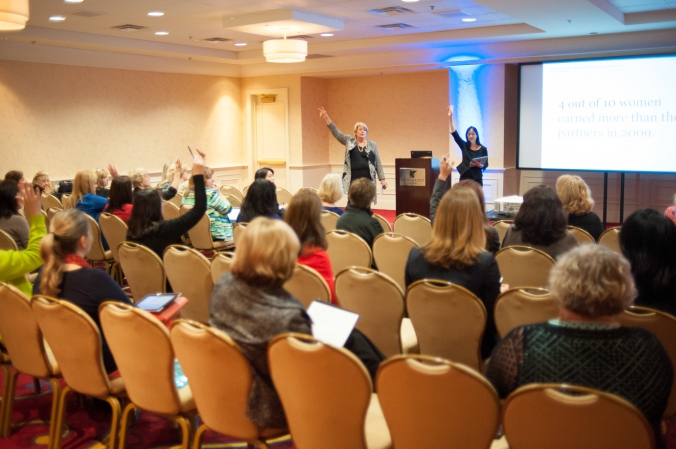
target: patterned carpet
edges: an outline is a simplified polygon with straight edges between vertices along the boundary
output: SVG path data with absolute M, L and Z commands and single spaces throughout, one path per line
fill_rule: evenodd
M 0 449 L 22 449 L 43 448 L 47 443 L 49 430 L 50 410 L 52 399 L 51 387 L 49 383 L 41 382 L 42 393 L 36 395 L 33 386 L 33 380 L 29 376 L 19 375 L 13 414 L 13 425 L 10 438 L 0 440 Z M 63 449 L 95 448 L 106 449 L 108 441 L 111 415 L 105 405 L 89 403 L 83 408 L 78 405 L 72 392 L 68 397 L 67 410 L 65 420 L 68 428 L 63 437 Z M 138 421 L 128 429 L 126 449 L 161 449 L 179 445 L 181 441 L 180 429 L 175 427 L 171 421 L 147 412 L 141 412 Z M 211 432 L 205 434 L 203 447 L 211 449 L 228 448 L 245 448 L 246 444 L 225 436 Z M 288 438 L 282 438 L 274 441 L 270 448 L 277 449 L 292 449 L 293 446 Z M 0 382 L 4 381 L 0 371 Z

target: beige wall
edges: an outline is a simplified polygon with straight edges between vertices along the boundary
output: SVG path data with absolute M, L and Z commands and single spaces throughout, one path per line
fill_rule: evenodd
M 245 159 L 246 149 L 242 146 L 240 79 L 232 78 L 69 66 L 52 64 L 0 61 L 0 146 L 3 156 L 0 160 L 0 174 L 17 167 L 30 176 L 39 169 L 46 169 L 54 179 L 72 178 L 77 170 L 100 167 L 111 161 L 123 173 L 140 165 L 151 171 L 159 171 L 166 160 L 178 156 L 188 160 L 187 144 L 205 150 L 209 156 L 208 163 L 215 166 L 240 163 Z
M 302 133 L 303 165 L 329 164 L 329 133 L 325 125 L 325 121 L 319 117 L 318 107 L 328 107 L 328 91 L 329 81 L 325 79 L 306 77 L 301 77 L 301 113 Z

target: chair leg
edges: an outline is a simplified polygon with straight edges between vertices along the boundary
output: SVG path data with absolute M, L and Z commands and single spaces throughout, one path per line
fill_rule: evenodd
M 109 396 L 105 400 L 110 404 L 112 411 L 111 426 L 109 442 L 109 449 L 115 449 L 115 444 L 116 444 L 119 431 L 120 423 L 121 408 L 119 400 L 115 397 Z
M 128 426 L 128 419 L 130 412 L 135 410 L 136 406 L 130 402 L 124 409 L 122 416 L 119 434 L 120 434 L 119 439 L 119 449 L 124 449 L 126 441 L 127 430 Z
M 175 418 L 175 422 L 181 426 L 182 432 L 182 444 L 181 449 L 189 449 L 190 442 L 192 438 L 192 429 L 191 420 L 183 416 L 179 416 Z
M 63 428 L 65 411 L 66 399 L 67 395 L 72 389 L 68 386 L 67 386 L 62 390 L 57 408 L 57 413 L 54 431 L 53 436 L 51 439 L 51 445 L 49 449 L 61 449 L 62 438 L 63 434 Z M 51 418 L 54 420 L 54 417 Z
M 61 429 L 57 427 L 58 416 L 62 390 L 61 389 L 61 385 L 58 378 L 51 378 L 50 383 L 52 387 L 52 405 L 50 419 L 49 437 L 48 448 L 52 448 L 56 437 L 56 433 L 61 431 Z
M 41 393 L 41 388 L 40 379 L 36 378 L 38 377 L 33 377 L 34 386 L 34 390 L 36 394 L 36 395 Z
M 192 449 L 200 449 L 202 444 L 202 440 L 204 433 L 208 430 L 209 430 L 206 424 L 202 424 L 197 430 L 194 437 L 194 440 Z
M 12 414 L 17 378 L 19 373 L 15 370 L 11 370 L 8 365 L 2 365 L 2 369 L 5 377 L 5 384 L 3 390 L 3 398 L 2 405 L 0 409 L 0 438 L 7 438 L 10 436 L 12 423 Z

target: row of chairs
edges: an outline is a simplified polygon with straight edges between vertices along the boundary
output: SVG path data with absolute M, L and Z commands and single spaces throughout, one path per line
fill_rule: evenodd
M 566 391 L 587 396 L 562 396 L 557 385 L 527 386 L 510 395 L 501 409 L 495 389 L 479 374 L 461 364 L 423 356 L 394 356 L 382 364 L 376 379 L 376 395 L 366 370 L 356 357 L 344 349 L 325 346 L 308 336 L 288 334 L 275 337 L 268 350 L 271 374 L 283 404 L 296 448 L 401 448 L 426 447 L 450 440 L 465 448 L 489 448 L 501 421 L 510 447 L 596 447 L 652 447 L 652 429 L 636 409 L 614 396 L 594 391 L 570 387 Z M 0 287 L 0 301 L 9 313 L 0 316 L 0 328 L 17 371 L 51 380 L 54 389 L 49 448 L 60 448 L 66 398 L 70 390 L 108 401 L 113 409 L 109 446 L 123 448 L 130 414 L 138 408 L 175 420 L 182 428 L 182 448 L 199 447 L 205 431 L 209 429 L 267 448 L 265 440 L 287 433 L 287 429 L 259 429 L 245 415 L 252 379 L 251 368 L 235 342 L 224 333 L 201 324 L 182 320 L 174 322 L 169 333 L 162 323 L 147 313 L 119 303 L 108 302 L 99 307 L 102 326 L 122 377 L 112 380 L 103 370 L 100 351 L 100 333 L 93 321 L 77 307 L 65 301 L 38 296 L 31 301 L 11 286 Z M 14 391 L 4 388 L 2 429 L 9 432 Z M 178 358 L 190 385 L 177 389 L 174 383 L 174 355 Z M 191 424 L 198 411 L 202 424 L 195 434 Z M 7 320 L 19 321 L 26 326 L 7 326 Z M 62 374 L 68 385 L 61 390 L 58 380 Z M 4 378 L 17 380 L 15 372 Z M 68 335 L 60 330 L 67 324 Z

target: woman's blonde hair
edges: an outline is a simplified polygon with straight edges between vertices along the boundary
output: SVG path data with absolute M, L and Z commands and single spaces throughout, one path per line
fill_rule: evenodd
M 356 135 L 357 130 L 359 126 L 363 127 L 366 132 L 367 135 L 368 133 L 368 126 L 364 123 L 362 122 L 358 122 L 354 125 L 353 132 Z
M 160 184 L 167 182 L 171 183 L 172 182 L 176 172 L 176 165 L 175 163 L 171 166 L 170 166 L 166 173 L 166 179 L 162 182 Z M 181 177 L 188 171 L 188 167 L 184 165 L 182 165 L 180 171 L 180 175 Z
M 556 190 L 564 208 L 569 214 L 576 215 L 584 215 L 590 212 L 594 204 L 588 185 L 579 176 L 563 175 L 557 179 L 556 186 Z
M 106 185 L 105 181 L 108 177 L 110 174 L 108 170 L 104 168 L 96 168 L 95 173 L 97 178 L 96 180 L 96 184 L 97 188 L 104 188 Z
M 86 236 L 91 243 L 91 229 L 84 212 L 74 209 L 68 209 L 57 212 L 51 220 L 49 233 L 42 239 L 40 247 L 40 254 L 44 263 L 41 274 L 40 291 L 42 295 L 57 296 L 60 291 L 59 287 L 62 281 L 63 275 L 64 257 L 69 254 L 75 254 L 78 248 L 81 237 Z
M 238 242 L 232 269 L 233 275 L 249 284 L 280 287 L 292 276 L 300 249 L 300 244 L 298 238 L 292 228 L 281 220 L 271 219 L 264 217 L 256 217 L 249 225 Z
M 146 170 L 142 168 L 137 168 L 139 169 L 132 170 L 129 174 L 130 179 L 131 177 L 133 187 L 136 188 L 140 188 L 143 184 L 144 178 L 148 176 L 148 174 Z
M 210 179 L 213 175 L 214 173 L 213 169 L 210 168 L 205 166 L 204 169 L 204 180 Z M 190 191 L 194 190 L 194 175 L 191 175 L 188 181 L 188 191 Z
M 431 264 L 440 266 L 446 269 L 462 269 L 477 262 L 478 253 L 485 252 L 486 240 L 483 216 L 476 193 L 468 188 L 458 188 L 449 190 L 443 197 L 438 207 L 433 227 L 431 242 L 421 249 L 425 259 Z
M 35 185 L 40 179 L 45 177 L 49 178 L 49 174 L 46 172 L 42 170 L 39 170 L 35 175 L 32 181 Z
M 342 198 L 343 194 L 343 188 L 341 180 L 339 176 L 335 174 L 327 174 L 322 180 L 319 189 L 318 194 L 322 201 L 329 203 L 334 203 L 338 201 Z
M 77 173 L 73 181 L 73 185 L 71 197 L 64 206 L 67 208 L 76 208 L 77 203 L 81 201 L 84 195 L 89 194 L 95 194 L 95 186 L 97 178 L 94 170 L 84 170 Z
M 560 258 L 550 273 L 549 280 L 549 288 L 553 297 L 559 302 L 560 306 L 577 314 L 591 318 L 617 315 L 627 309 L 633 302 L 637 295 L 630 265 L 625 258 L 602 245 L 586 244 L 569 251 Z

